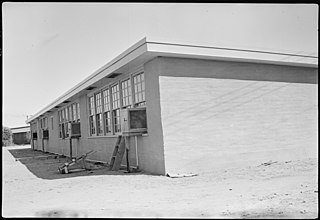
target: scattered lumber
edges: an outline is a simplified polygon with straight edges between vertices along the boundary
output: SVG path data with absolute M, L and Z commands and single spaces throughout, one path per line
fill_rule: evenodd
M 71 167 L 82 162 L 83 170 L 88 170 L 86 166 L 86 162 L 85 160 L 88 155 L 95 152 L 95 151 L 92 150 L 88 152 L 77 158 L 73 159 L 69 162 L 63 164 L 62 166 L 58 167 L 58 169 L 59 173 L 64 174 L 66 174 L 70 172 L 71 171 L 70 167 Z

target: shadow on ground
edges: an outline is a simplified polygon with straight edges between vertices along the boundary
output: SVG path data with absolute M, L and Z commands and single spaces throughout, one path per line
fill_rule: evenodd
M 223 213 L 223 216 L 228 218 L 243 219 L 292 219 L 296 218 L 300 219 L 308 218 L 312 218 L 313 214 L 314 213 L 310 214 L 310 212 L 307 216 L 307 213 L 300 212 L 300 215 L 289 213 L 288 210 L 278 210 L 275 208 L 267 208 L 265 209 L 253 209 L 242 211 L 231 213 Z
M 51 180 L 56 179 L 68 178 L 80 176 L 105 175 L 137 175 L 148 174 L 144 172 L 135 172 L 127 173 L 125 169 L 124 170 L 120 169 L 119 171 L 109 171 L 109 167 L 101 163 L 85 162 L 88 170 L 84 170 L 70 173 L 66 174 L 62 174 L 58 171 L 58 167 L 62 166 L 64 163 L 72 161 L 67 157 L 58 155 L 50 153 L 46 153 L 39 151 L 35 151 L 30 148 L 26 148 L 22 149 L 17 149 L 7 150 L 14 156 L 16 163 L 20 162 L 27 167 L 27 169 L 39 178 Z M 71 166 L 71 170 L 79 170 L 83 168 L 81 163 Z
M 45 210 L 44 211 L 36 212 L 35 215 L 36 217 L 53 218 L 84 218 L 88 217 L 87 213 L 83 211 L 73 210 L 48 210 L 50 211 Z

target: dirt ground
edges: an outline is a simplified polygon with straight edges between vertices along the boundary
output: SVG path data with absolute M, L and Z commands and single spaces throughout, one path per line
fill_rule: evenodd
M 172 178 L 164 176 L 155 176 L 144 172 L 134 173 L 126 173 L 122 170 L 115 172 L 108 171 L 107 167 L 100 164 L 90 164 L 91 170 L 68 174 L 60 174 L 57 168 L 69 159 L 67 158 L 60 158 L 55 155 L 31 150 L 29 146 L 2 147 L 2 217 L 156 217 L 160 218 L 181 217 L 210 218 L 318 218 L 318 158 L 307 158 L 302 160 L 274 161 L 263 161 L 259 164 L 234 168 L 214 170 L 210 172 L 200 173 L 196 176 L 179 178 Z

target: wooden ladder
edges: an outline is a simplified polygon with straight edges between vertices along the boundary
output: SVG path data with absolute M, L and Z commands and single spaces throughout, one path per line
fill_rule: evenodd
M 109 170 L 116 171 L 117 171 L 121 168 L 120 167 L 125 150 L 125 138 L 121 135 L 119 135 L 117 139 L 116 143 L 111 160 Z

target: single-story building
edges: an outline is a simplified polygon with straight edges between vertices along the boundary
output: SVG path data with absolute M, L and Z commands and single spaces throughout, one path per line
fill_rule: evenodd
M 9 129 L 12 131 L 12 139 L 14 144 L 19 145 L 30 144 L 30 140 L 31 136 L 30 126 L 25 126 L 21 127 L 17 127 Z
M 254 164 L 271 160 L 281 160 L 317 156 L 318 141 L 317 131 L 318 85 L 318 68 L 317 57 L 274 52 L 244 50 L 151 41 L 144 38 L 82 81 L 26 121 L 31 124 L 32 138 L 32 147 L 37 150 L 66 155 L 79 156 L 91 150 L 96 151 L 87 157 L 94 161 L 110 162 L 118 136 L 126 132 L 136 132 L 136 136 L 130 138 L 129 163 L 133 166 L 138 166 L 140 170 L 162 175 L 168 173 L 200 173 L 224 166 L 237 166 L 249 163 Z

